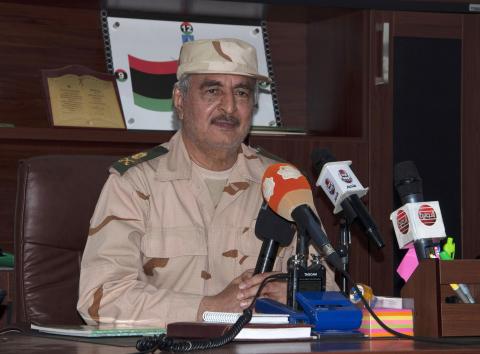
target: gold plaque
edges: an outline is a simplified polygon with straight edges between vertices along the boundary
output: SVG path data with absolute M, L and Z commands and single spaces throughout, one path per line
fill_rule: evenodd
M 126 127 L 120 103 L 115 77 L 109 74 L 96 72 L 85 67 L 76 65 L 72 65 L 63 68 L 51 70 L 42 70 L 42 74 L 46 95 L 48 99 L 50 124 L 55 127 L 76 127 L 125 129 Z

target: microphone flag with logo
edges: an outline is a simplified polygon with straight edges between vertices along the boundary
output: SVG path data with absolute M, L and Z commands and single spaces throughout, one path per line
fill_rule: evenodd
M 305 176 L 295 167 L 287 163 L 278 163 L 269 166 L 264 173 L 262 180 L 262 191 L 265 199 L 272 210 L 287 220 L 294 221 L 291 214 L 295 207 L 301 204 L 305 204 L 314 209 L 313 197 L 309 183 Z
M 292 165 L 285 163 L 279 163 L 268 166 L 264 174 L 262 180 L 262 192 L 265 199 L 272 210 L 279 215 L 288 220 L 295 221 L 299 227 L 305 230 L 311 239 L 324 255 L 326 259 L 330 264 L 337 269 L 342 270 L 341 260 L 325 234 L 321 226 L 318 218 L 313 211 L 315 208 L 311 189 L 307 179 L 297 168 Z
M 315 169 L 319 175 L 316 185 L 321 187 L 334 206 L 334 214 L 340 213 L 343 209 L 342 202 L 353 194 L 360 198 L 367 194 L 369 188 L 364 188 L 363 186 L 350 168 L 351 161 L 335 161 L 335 159 L 328 149 L 315 149 L 312 153 L 312 159 Z
M 442 215 L 438 201 L 427 202 L 407 203 L 392 213 L 390 216 L 395 232 L 399 248 L 404 249 L 413 242 L 423 239 L 438 239 L 446 237 L 445 232 Z
M 321 187 L 334 206 L 334 214 L 338 213 L 343 210 L 345 216 L 349 223 L 357 221 L 365 233 L 374 243 L 379 249 L 385 245 L 377 226 L 366 207 L 360 198 L 367 194 L 368 188 L 364 188 L 353 172 L 350 167 L 351 161 L 337 161 L 328 149 L 317 149 L 312 150 L 312 160 L 314 168 L 319 175 L 316 185 Z

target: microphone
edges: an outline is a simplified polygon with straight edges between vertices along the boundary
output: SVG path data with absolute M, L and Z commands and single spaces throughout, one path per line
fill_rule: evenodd
M 314 206 L 313 197 L 310 186 L 305 176 L 295 167 L 286 163 L 278 163 L 269 166 L 264 173 L 262 180 L 262 193 L 269 206 L 275 213 L 288 220 L 296 222 L 298 226 L 304 229 L 313 241 L 320 249 L 329 263 L 337 269 L 342 271 L 342 266 L 340 258 L 330 243 L 326 235 L 323 231 L 318 218 L 313 212 Z
M 316 185 L 321 187 L 334 206 L 334 214 L 338 213 L 343 210 L 351 221 L 357 220 L 368 237 L 375 243 L 378 248 L 384 247 L 384 242 L 373 219 L 360 198 L 367 194 L 368 188 L 364 188 L 353 172 L 350 168 L 351 161 L 337 161 L 328 149 L 315 149 L 312 153 L 312 158 L 314 169 L 319 175 Z
M 292 241 L 295 231 L 294 225 L 290 222 L 282 218 L 273 212 L 265 201 L 260 208 L 255 227 L 255 233 L 257 237 L 263 241 L 263 242 L 253 275 L 272 271 L 279 246 L 288 246 Z
M 402 204 L 421 202 L 424 201 L 423 195 L 423 191 L 422 180 L 415 165 L 413 161 L 402 161 L 404 162 L 397 163 L 394 168 L 394 184 L 398 194 L 401 200 Z
M 413 242 L 416 254 L 418 259 L 428 259 L 438 244 L 439 239 L 446 237 L 441 211 L 438 201 L 424 202 L 422 182 L 417 169 L 413 161 L 405 161 L 396 164 L 394 170 L 394 183 L 401 201 L 404 205 L 392 213 L 390 216 L 395 232 L 398 244 L 401 249 L 407 248 Z

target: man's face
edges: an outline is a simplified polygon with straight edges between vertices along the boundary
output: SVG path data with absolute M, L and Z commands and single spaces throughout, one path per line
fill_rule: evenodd
M 186 97 L 182 97 L 178 89 L 175 89 L 174 102 L 182 122 L 183 136 L 187 146 L 190 142 L 200 149 L 224 149 L 228 150 L 237 149 L 248 133 L 251 123 L 254 105 L 254 87 L 256 83 L 254 79 L 238 75 L 216 74 L 194 74 L 189 77 L 189 87 Z

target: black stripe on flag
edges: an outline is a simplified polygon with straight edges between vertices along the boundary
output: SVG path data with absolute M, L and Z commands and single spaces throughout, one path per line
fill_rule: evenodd
M 155 74 L 145 73 L 134 69 L 130 67 L 132 90 L 134 93 L 139 94 L 146 97 L 155 98 L 166 99 L 172 97 L 172 92 L 173 86 L 177 80 L 175 73 L 169 74 Z

